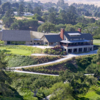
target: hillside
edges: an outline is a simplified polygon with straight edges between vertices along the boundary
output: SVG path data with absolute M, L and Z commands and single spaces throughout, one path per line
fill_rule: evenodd
M 78 3 L 89 4 L 93 4 L 99 6 L 100 6 L 100 1 L 98 0 L 93 1 L 95 0 L 80 0 L 82 1 L 78 0 L 65 0 L 65 2 L 70 4 L 74 3 Z M 35 2 L 39 1 L 43 3 L 50 2 L 57 3 L 58 0 L 52 0 L 54 1 L 50 0 L 32 0 Z M 24 0 L 27 1 L 31 1 L 29 0 Z

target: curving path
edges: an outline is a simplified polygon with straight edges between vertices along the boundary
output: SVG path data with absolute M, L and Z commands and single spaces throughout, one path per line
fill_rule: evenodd
M 35 72 L 23 71 L 13 70 L 11 71 L 19 73 L 32 74 L 40 75 L 53 76 L 60 76 L 55 74 L 51 74 L 39 73 Z
M 65 56 L 65 58 L 63 58 L 53 61 L 45 63 L 33 65 L 25 66 L 15 67 L 7 68 L 10 69 L 14 70 L 23 68 L 34 67 L 46 65 L 58 63 L 72 58 L 75 57 L 79 56 L 90 55 L 98 53 L 97 52 L 97 50 L 93 51 L 87 53 L 75 54 L 70 54 Z

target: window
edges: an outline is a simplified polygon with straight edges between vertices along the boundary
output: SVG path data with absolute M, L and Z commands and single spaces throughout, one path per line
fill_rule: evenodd
M 24 45 L 26 43 L 23 41 L 10 41 L 10 44 L 15 45 Z
M 45 42 L 45 44 L 48 44 L 48 42 Z
M 53 45 L 52 41 L 50 44 Z
M 67 34 L 71 37 L 76 37 L 82 35 L 79 33 L 69 33 Z
M 76 39 L 72 39 L 75 40 L 79 40 L 77 37 Z

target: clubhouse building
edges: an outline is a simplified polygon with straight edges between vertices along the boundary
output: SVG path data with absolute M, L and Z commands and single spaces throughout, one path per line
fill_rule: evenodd
M 4 41 L 5 43 L 5 45 L 13 45 L 11 44 L 16 45 L 22 44 L 27 45 L 48 45 L 53 46 L 60 45 L 62 49 L 68 53 L 73 53 L 77 52 L 77 53 L 92 51 L 93 49 L 93 38 L 91 34 L 87 33 L 81 33 L 81 29 L 79 27 L 78 31 L 70 32 L 65 32 L 64 29 L 63 30 L 62 28 L 60 33 L 44 33 L 32 31 L 18 30 L 4 30 L 0 31 L 0 40 Z

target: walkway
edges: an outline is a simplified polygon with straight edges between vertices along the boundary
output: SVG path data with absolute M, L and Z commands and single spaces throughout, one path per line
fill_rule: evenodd
M 58 76 L 60 75 L 51 74 L 47 74 L 34 72 L 24 71 L 12 70 L 14 72 L 22 73 L 29 74 L 33 74 L 40 75 L 53 76 Z
M 32 46 L 31 44 L 31 47 L 35 47 L 43 49 L 50 48 L 54 48 L 54 46 L 46 46 L 34 45 Z
M 97 53 L 97 50 L 94 51 L 92 51 L 88 53 L 82 53 L 82 54 L 70 54 L 65 56 L 65 58 L 58 59 L 59 60 L 51 61 L 52 62 L 42 63 L 43 64 L 29 65 L 29 66 L 11 67 L 10 69 L 13 69 L 14 70 L 14 69 L 28 68 L 28 67 L 37 67 L 37 66 L 44 66 L 44 65 L 55 64 L 55 63 L 58 63 L 73 58 L 73 57 L 77 57 L 77 56 L 92 55 L 92 54 L 96 54 Z M 9 69 L 9 68 L 8 69 Z
M 61 55 L 57 55 L 45 54 L 31 54 L 31 56 L 59 56 Z

